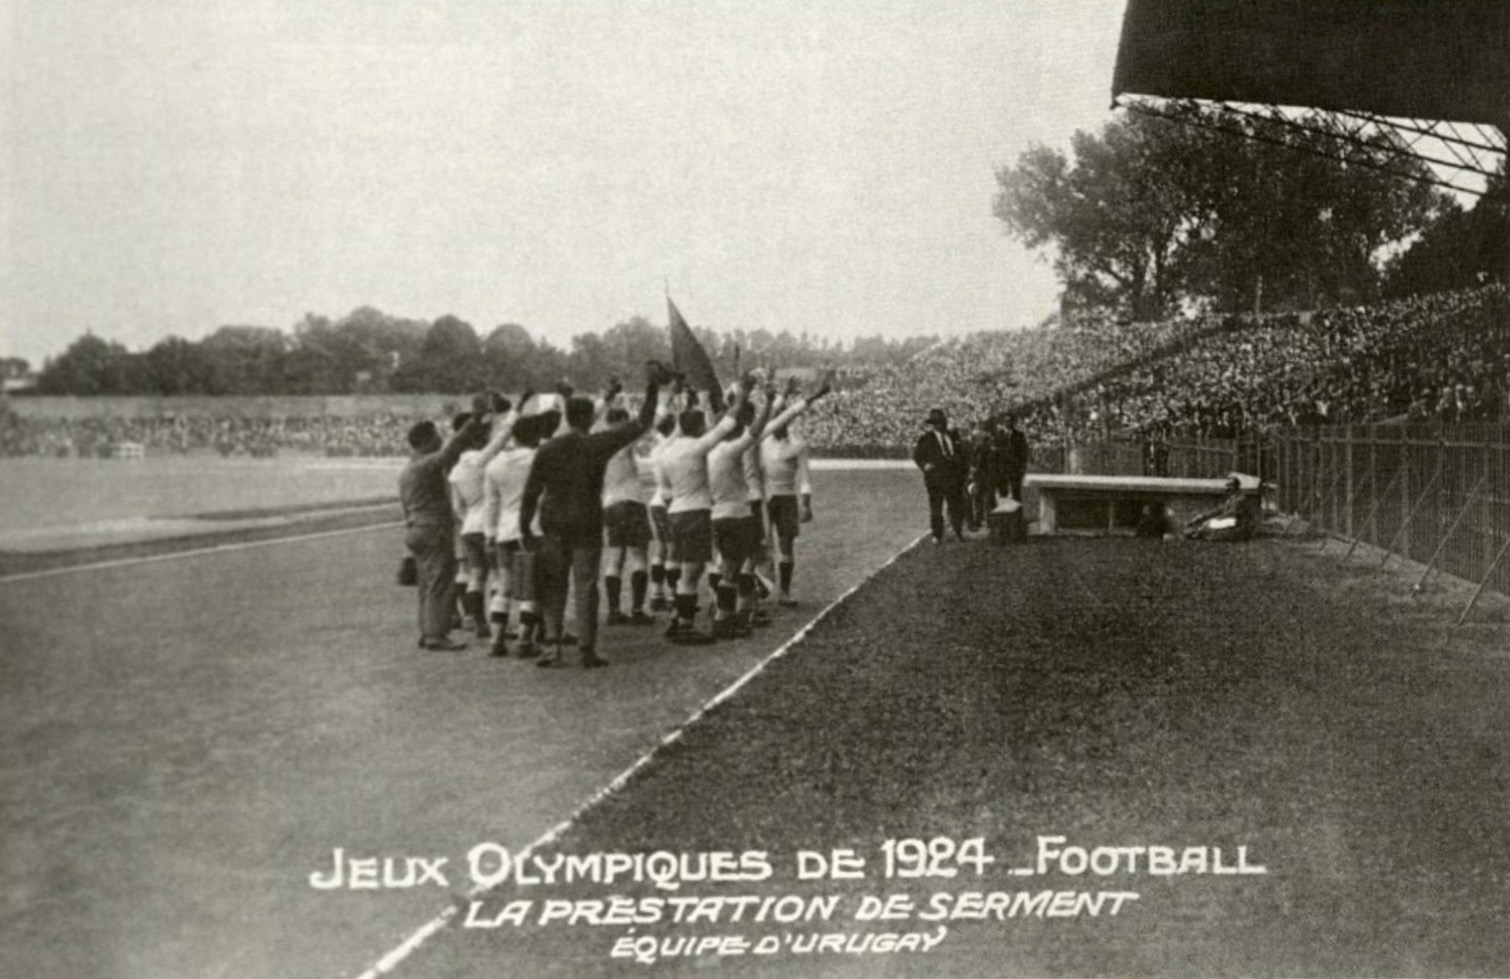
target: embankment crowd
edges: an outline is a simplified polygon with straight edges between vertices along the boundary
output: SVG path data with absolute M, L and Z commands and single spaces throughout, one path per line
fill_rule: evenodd
M 771 621 L 770 604 L 794 607 L 795 545 L 802 524 L 813 519 L 807 442 L 794 424 L 831 391 L 828 378 L 804 396 L 793 381 L 780 390 L 772 379 L 748 374 L 731 390 L 691 391 L 660 364 L 650 363 L 640 397 L 630 401 L 616 381 L 597 398 L 581 397 L 564 384 L 551 396 L 525 392 L 516 405 L 496 392 L 477 395 L 471 411 L 456 414 L 448 439 L 431 421 L 413 423 L 405 437 L 412 454 L 398 481 L 406 525 L 406 579 L 418 589 L 419 646 L 433 650 L 465 649 L 451 632 L 465 628 L 488 642 L 491 656 L 534 659 L 541 667 L 563 664 L 573 646 L 582 667 L 605 666 L 598 639 L 599 607 L 607 603 L 607 627 L 655 627 L 657 613 L 667 613 L 664 638 L 680 645 L 697 645 L 745 637 Z M 700 622 L 705 597 L 712 622 L 706 631 Z
M 1498 421 L 1510 418 L 1510 291 L 1497 285 L 1473 290 L 1433 294 L 1378 305 L 1263 316 L 1232 316 L 1143 324 L 1096 320 L 942 341 L 897 367 L 851 367 L 837 375 L 834 393 L 803 420 L 811 451 L 830 456 L 904 456 L 926 412 L 937 407 L 962 420 L 1012 410 L 1034 445 L 1053 446 L 1118 434 L 1155 437 L 1194 435 L 1225 437 L 1272 426 L 1393 420 Z M 396 414 L 351 418 L 38 418 L 0 408 L 0 455 L 109 456 L 112 446 L 130 440 L 157 452 L 219 451 L 223 455 L 265 456 L 287 451 L 337 456 L 392 455 L 415 418 Z

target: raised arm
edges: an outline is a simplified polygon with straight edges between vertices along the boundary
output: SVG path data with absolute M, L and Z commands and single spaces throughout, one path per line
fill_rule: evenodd
M 741 381 L 735 392 L 734 400 L 728 405 L 718 423 L 710 428 L 694 443 L 698 454 L 706 455 L 736 427 L 738 414 L 748 395 L 754 380 L 747 375 Z
M 646 390 L 637 417 L 623 426 L 594 434 L 593 438 L 602 442 L 608 455 L 615 453 L 638 440 L 650 427 L 655 417 L 660 387 L 667 378 L 666 370 L 656 361 L 647 362 L 646 373 Z
M 502 494 L 501 489 L 491 469 L 484 469 L 484 487 L 483 510 L 484 534 L 488 541 L 492 542 L 496 537 L 498 523 L 502 507 Z
M 460 456 L 475 439 L 482 426 L 489 421 L 490 417 L 487 413 L 475 414 L 458 430 L 453 433 L 437 454 L 442 465 L 448 469 L 453 466 Z
M 765 389 L 765 396 L 755 418 L 751 424 L 749 434 L 752 445 L 760 440 L 770 418 L 776 396 L 776 391 L 773 381 L 768 379 Z
M 785 426 L 808 409 L 814 403 L 829 393 L 832 388 L 832 374 L 828 373 L 812 394 L 803 398 L 799 398 L 794 402 L 789 402 L 777 417 L 770 422 L 761 438 Z M 795 393 L 795 381 L 788 385 L 788 395 Z
M 520 418 L 523 404 L 533 393 L 527 390 L 518 407 L 512 406 L 508 399 L 500 395 L 494 396 L 494 410 L 502 413 L 495 423 L 491 438 L 481 451 L 480 465 L 484 467 L 500 453 L 511 437 L 515 426 Z

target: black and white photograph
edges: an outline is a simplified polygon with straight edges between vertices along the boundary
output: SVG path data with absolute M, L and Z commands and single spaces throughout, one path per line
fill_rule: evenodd
M 1510 976 L 1510 1 L 1475 0 L 0 0 L 0 976 L 33 979 L 921 979 Z

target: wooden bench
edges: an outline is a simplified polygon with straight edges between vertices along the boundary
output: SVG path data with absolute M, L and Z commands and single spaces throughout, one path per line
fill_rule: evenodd
M 1177 529 L 1193 517 L 1216 506 L 1227 491 L 1227 478 L 1199 479 L 1129 476 L 1108 476 L 1029 474 L 1024 479 L 1025 490 L 1036 489 L 1039 500 L 1037 531 L 1042 534 L 1073 532 L 1115 533 L 1133 532 L 1147 503 L 1164 504 L 1172 528 Z M 1253 476 L 1238 475 L 1245 492 L 1257 498 L 1260 490 L 1259 480 Z

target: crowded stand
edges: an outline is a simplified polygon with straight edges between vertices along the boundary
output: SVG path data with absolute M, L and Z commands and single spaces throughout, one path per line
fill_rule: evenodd
M 1476 290 L 1427 295 L 1369 307 L 1336 308 L 1305 314 L 1229 318 L 1220 328 L 1167 355 L 1124 364 L 1085 383 L 1019 407 L 1026 428 L 1043 440 L 1081 442 L 1118 434 L 1152 437 L 1196 436 L 1229 438 L 1270 428 L 1320 424 L 1407 421 L 1475 422 L 1503 420 L 1510 412 L 1510 292 L 1498 285 Z
M 1058 445 L 1119 435 L 1228 437 L 1273 426 L 1397 420 L 1488 421 L 1504 419 L 1510 388 L 1510 292 L 1499 284 L 1474 290 L 1426 295 L 1373 306 L 1270 315 L 1213 317 L 1147 325 L 1100 320 L 942 340 L 895 366 L 857 366 L 837 371 L 832 395 L 800 422 L 814 454 L 847 457 L 903 456 L 927 412 L 938 407 L 964 422 L 1013 408 L 1034 445 Z M 351 417 L 33 417 L 0 408 L 0 456 L 105 456 L 119 443 L 139 443 L 150 453 L 216 452 L 225 456 L 265 457 L 282 452 L 342 457 L 392 456 L 401 453 L 405 433 L 417 418 L 400 412 Z

